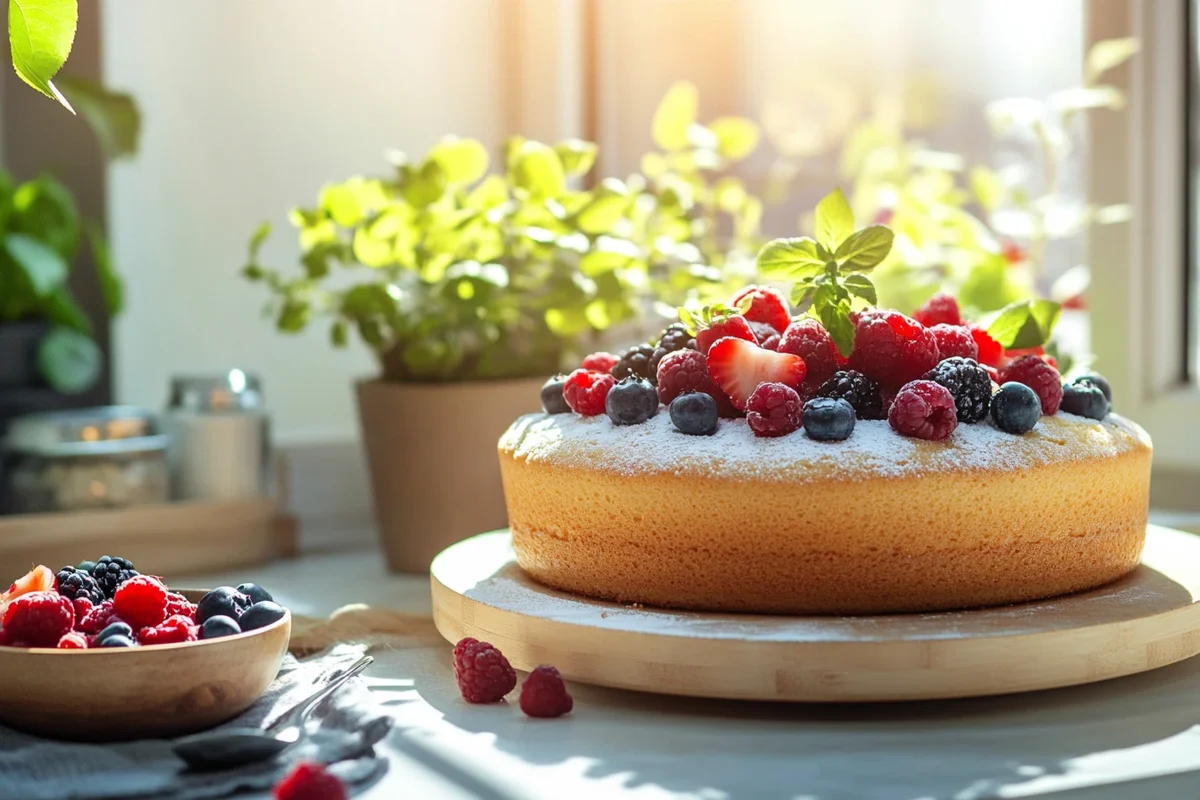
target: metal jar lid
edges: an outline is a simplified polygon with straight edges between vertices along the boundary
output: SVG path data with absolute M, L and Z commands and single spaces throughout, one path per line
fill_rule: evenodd
M 257 376 L 235 368 L 220 373 L 174 376 L 171 381 L 168 408 L 175 410 L 185 410 L 210 413 L 260 411 L 263 406 L 261 382 Z
M 38 455 L 51 457 L 90 456 L 165 451 L 168 437 L 158 433 L 153 415 L 144 409 L 132 406 L 107 406 L 32 414 L 19 417 L 11 422 L 4 443 L 4 449 L 12 453 Z

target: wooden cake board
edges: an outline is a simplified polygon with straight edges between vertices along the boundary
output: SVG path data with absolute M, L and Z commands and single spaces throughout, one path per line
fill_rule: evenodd
M 518 670 L 553 663 L 568 680 L 640 691 L 700 697 L 803 702 L 894 701 L 995 695 L 1083 684 L 1151 670 L 1197 655 L 1200 645 L 1200 537 L 1150 525 L 1142 566 L 1121 580 L 1092 591 L 1019 605 L 965 611 L 850 617 L 795 617 L 672 611 L 608 603 L 552 590 L 533 581 L 517 566 L 507 530 L 483 534 L 449 547 L 431 566 L 434 622 L 442 635 L 452 643 L 468 635 L 496 644 Z

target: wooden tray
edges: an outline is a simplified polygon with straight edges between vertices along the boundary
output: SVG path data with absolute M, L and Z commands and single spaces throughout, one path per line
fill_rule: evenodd
M 528 670 L 542 663 L 554 664 L 570 680 L 642 691 L 691 696 L 778 701 L 894 701 L 993 695 L 1082 684 L 1147 671 L 1200 653 L 1200 539 L 1190 534 L 1150 525 L 1143 564 L 1127 577 L 1097 590 L 1027 604 L 967 611 L 859 617 L 796 617 L 702 613 L 629 607 L 557 592 L 532 581 L 515 563 L 507 530 L 484 534 L 447 548 L 431 567 L 434 621 L 442 635 L 452 643 L 468 635 L 495 643 L 518 669 Z

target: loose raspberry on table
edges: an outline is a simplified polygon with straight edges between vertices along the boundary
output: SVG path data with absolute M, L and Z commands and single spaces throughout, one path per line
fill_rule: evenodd
M 806 384 L 816 388 L 829 379 L 839 368 L 839 355 L 831 337 L 826 330 L 815 318 L 804 318 L 793 323 L 784 331 L 777 349 L 781 352 L 797 355 L 804 359 L 807 369 Z
M 1002 367 L 1006 361 L 1002 346 L 986 332 L 986 330 L 972 323 L 968 327 L 977 346 L 978 352 L 977 360 L 982 365 L 998 368 Z
M 939 358 L 944 361 L 949 358 L 956 357 L 968 358 L 974 360 L 978 359 L 978 346 L 969 329 L 964 326 L 957 326 L 941 323 L 928 328 L 937 343 Z
M 81 631 L 91 635 L 97 634 L 112 622 L 121 621 L 114 610 L 112 600 L 105 600 L 104 602 L 96 606 L 83 617 L 78 626 Z
M 61 637 L 56 646 L 59 649 L 88 649 L 89 645 L 87 637 L 84 633 L 77 631 L 70 631 Z
M 858 420 L 883 420 L 886 416 L 886 408 L 883 404 L 880 387 L 877 382 L 854 370 L 837 371 L 818 388 L 815 396 L 847 400 L 854 409 Z
M 955 400 L 957 420 L 964 423 L 976 423 L 988 417 L 992 392 L 992 380 L 986 371 L 973 359 L 958 357 L 942 360 L 933 370 L 925 375 L 923 379 L 937 383 L 948 389 Z
M 22 595 L 11 601 L 4 614 L 2 625 L 10 640 L 19 640 L 31 647 L 55 647 L 62 636 L 73 629 L 75 617 L 72 602 L 55 591 L 41 591 Z
M 589 355 L 584 358 L 581 365 L 583 369 L 599 372 L 611 372 L 612 368 L 619 362 L 619 356 L 609 352 L 601 351 Z
M 113 608 L 118 615 L 135 629 L 159 624 L 166 618 L 167 592 L 162 583 L 150 576 L 135 576 L 119 586 L 113 598 Z
M 778 333 L 782 333 L 791 323 L 791 312 L 787 301 L 781 293 L 769 287 L 761 287 L 750 285 L 735 294 L 730 304 L 735 307 L 745 298 L 750 297 L 752 302 L 748 310 L 743 313 L 748 321 L 766 323 Z
M 1025 355 L 1011 362 L 1001 370 L 1001 383 L 1016 382 L 1031 387 L 1041 400 L 1043 415 L 1053 415 L 1059 410 L 1063 395 L 1061 376 L 1057 370 L 1037 355 Z
M 138 642 L 143 645 L 149 645 L 178 643 L 190 641 L 197 641 L 199 637 L 199 628 L 194 621 L 183 615 L 169 617 L 157 626 L 141 628 L 137 633 Z
M 594 416 L 604 413 L 605 401 L 608 393 L 615 384 L 615 378 L 610 374 L 581 369 L 574 370 L 566 379 L 563 392 L 564 398 L 573 411 L 584 416 Z
M 898 387 L 918 378 L 936 365 L 939 359 L 937 345 L 932 333 L 918 322 L 897 312 L 877 310 L 863 313 L 856 324 L 854 348 L 849 361 L 850 367 L 876 380 L 883 388 Z
M 695 336 L 696 347 L 702 353 L 707 354 L 712 345 L 720 339 L 729 337 L 741 339 L 757 344 L 757 339 L 747 319 L 739 314 L 730 314 L 716 318 L 705 328 L 698 331 Z
M 913 313 L 913 318 L 926 327 L 942 324 L 957 326 L 963 325 L 963 321 L 958 303 L 951 295 L 944 293 L 937 293 Z
M 573 699 L 567 690 L 560 673 L 554 666 L 542 665 L 533 670 L 522 684 L 519 701 L 520 707 L 527 716 L 539 718 L 551 718 L 558 717 L 570 712 L 573 707 Z
M 623 352 L 617 364 L 613 366 L 611 372 L 615 380 L 620 381 L 629 377 L 643 378 L 653 384 L 656 380 L 656 374 L 651 365 L 656 348 L 649 344 L 640 344 L 629 348 Z
M 453 663 L 456 680 L 463 698 L 470 703 L 493 703 L 502 700 L 516 685 L 516 673 L 502 653 L 491 644 L 467 637 L 458 642 L 453 651 Z
M 301 762 L 291 769 L 274 788 L 274 800 L 346 800 L 348 795 L 342 782 L 321 764 L 306 762 Z
M 732 403 L 709 374 L 706 356 L 698 351 L 690 349 L 684 349 L 667 354 L 659 364 L 657 392 L 662 403 L 667 406 L 678 396 L 691 392 L 701 392 L 710 396 L 716 403 L 720 416 L 727 418 L 735 416 L 737 412 Z
M 168 618 L 174 616 L 184 616 L 194 621 L 196 616 L 197 606 L 186 599 L 182 594 L 173 593 L 168 593 L 165 613 Z
M 957 425 L 957 419 L 954 399 L 949 390 L 934 381 L 920 380 L 908 383 L 899 390 L 889 412 L 888 421 L 892 428 L 903 435 L 928 440 L 943 440 L 952 434 Z
M 792 388 L 781 383 L 760 383 L 750 396 L 747 405 L 747 423 L 757 437 L 778 437 L 794 432 L 801 426 L 803 407 L 799 394 Z

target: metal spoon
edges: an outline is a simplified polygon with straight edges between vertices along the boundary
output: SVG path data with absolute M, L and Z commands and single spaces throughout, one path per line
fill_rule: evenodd
M 375 661 L 370 655 L 363 657 L 266 729 L 248 728 L 234 728 L 200 733 L 179 739 L 173 744 L 173 752 L 192 768 L 209 770 L 239 766 L 269 759 L 298 742 L 305 734 L 305 725 L 313 712 L 321 702 Z

